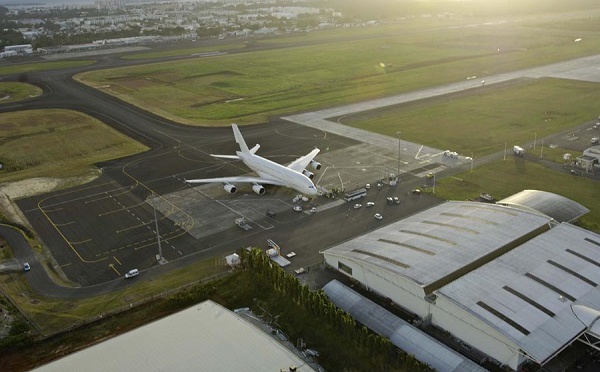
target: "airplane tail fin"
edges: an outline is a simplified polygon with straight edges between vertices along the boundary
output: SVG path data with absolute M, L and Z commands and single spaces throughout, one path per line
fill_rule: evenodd
M 232 124 L 232 128 L 234 133 L 235 139 L 239 146 L 240 146 L 240 150 L 244 153 L 249 153 L 250 151 L 241 133 L 236 124 Z

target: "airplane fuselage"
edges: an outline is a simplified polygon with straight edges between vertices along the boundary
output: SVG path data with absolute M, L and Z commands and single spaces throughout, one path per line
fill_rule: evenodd
M 272 179 L 282 182 L 284 186 L 294 189 L 304 194 L 311 195 L 317 195 L 317 190 L 313 183 L 306 175 L 288 168 L 287 167 L 262 157 L 253 154 L 237 151 L 236 154 L 250 169 L 258 174 L 262 178 Z

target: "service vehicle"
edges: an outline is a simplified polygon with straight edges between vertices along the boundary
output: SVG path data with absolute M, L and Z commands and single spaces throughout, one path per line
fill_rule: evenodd
M 125 278 L 131 278 L 136 276 L 139 275 L 139 270 L 137 269 L 132 269 L 125 274 Z

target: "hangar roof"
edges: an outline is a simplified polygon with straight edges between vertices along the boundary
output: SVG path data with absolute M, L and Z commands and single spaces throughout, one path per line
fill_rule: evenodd
M 358 262 L 362 265 L 369 265 L 407 278 L 422 287 L 427 294 L 478 266 L 515 247 L 519 241 L 530 238 L 549 228 L 550 217 L 521 210 L 493 204 L 473 202 L 446 202 L 397 222 L 323 251 L 324 256 L 335 256 Z
M 570 222 L 589 212 L 589 209 L 574 201 L 563 196 L 548 192 L 536 190 L 524 190 L 498 202 L 500 204 L 512 206 L 517 208 L 521 207 L 530 208 L 551 217 L 559 222 Z
M 486 370 L 462 355 L 421 331 L 377 304 L 344 285 L 337 280 L 333 280 L 322 288 L 336 306 L 347 312 L 355 319 L 375 332 L 389 339 L 396 346 L 410 354 L 414 355 L 416 359 L 427 364 L 437 371 L 442 372 L 482 372 Z
M 589 156 L 596 158 L 596 159 L 600 159 L 600 145 L 596 146 L 594 146 L 583 151 L 583 154 Z
M 288 370 L 290 366 L 296 366 L 299 372 L 315 371 L 305 362 L 266 333 L 255 327 L 239 315 L 211 301 L 206 301 L 190 308 L 60 359 L 35 370 L 40 372 L 67 371 L 197 371 L 273 371 Z
M 564 223 L 544 233 L 436 291 L 436 295 L 446 297 L 471 314 L 485 322 L 513 341 L 526 353 L 540 363 L 544 363 L 570 343 L 597 320 L 600 308 L 600 235 Z

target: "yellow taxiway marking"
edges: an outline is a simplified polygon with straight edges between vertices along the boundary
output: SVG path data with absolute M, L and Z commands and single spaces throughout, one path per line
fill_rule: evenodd
M 120 277 L 121 275 L 121 273 L 113 266 L 115 265 L 111 263 L 110 265 L 109 263 L 109 267 L 113 269 Z

